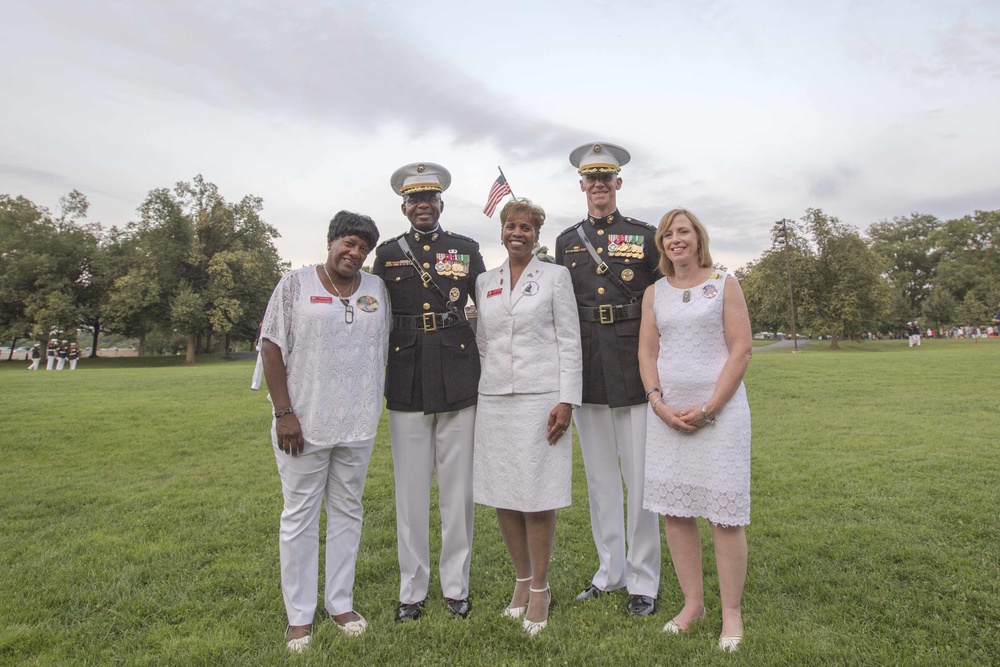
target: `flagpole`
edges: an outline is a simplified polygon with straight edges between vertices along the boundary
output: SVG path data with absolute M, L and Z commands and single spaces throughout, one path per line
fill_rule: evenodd
M 508 179 L 507 179 L 499 165 L 497 166 L 498 170 L 506 182 L 508 186 L 509 190 L 510 188 L 510 183 Z M 512 197 L 516 199 L 516 196 L 511 189 L 510 193 Z

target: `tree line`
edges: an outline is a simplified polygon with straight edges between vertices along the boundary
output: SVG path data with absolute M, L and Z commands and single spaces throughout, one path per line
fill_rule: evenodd
M 815 334 L 842 338 L 866 332 L 901 332 L 906 322 L 918 320 L 934 328 L 962 325 L 980 326 L 989 323 L 1000 302 L 1000 211 L 978 211 L 957 219 L 943 221 L 931 215 L 917 213 L 871 224 L 865 235 L 818 209 L 808 209 L 802 219 L 777 221 L 772 228 L 772 245 L 758 259 L 734 272 L 743 286 L 755 331 L 789 330 L 791 322 L 788 273 L 799 328 Z
M 138 339 L 140 356 L 148 351 L 162 352 L 182 340 L 188 362 L 194 362 L 195 351 L 228 350 L 232 342 L 253 340 L 272 289 L 289 265 L 281 261 L 274 244 L 279 232 L 261 218 L 262 200 L 249 194 L 236 203 L 225 201 L 216 186 L 199 175 L 190 181 L 150 191 L 137 210 L 138 219 L 120 228 L 87 222 L 88 202 L 84 195 L 75 190 L 60 198 L 56 214 L 20 196 L 0 195 L 0 336 L 14 347 L 18 340 L 45 340 L 51 337 L 75 338 L 79 330 L 92 337 L 91 356 L 96 356 L 100 333 L 114 333 Z
M 87 197 L 75 190 L 60 198 L 56 214 L 20 196 L 0 195 L 0 338 L 14 346 L 18 340 L 43 340 L 55 336 L 76 338 L 77 330 L 92 336 L 91 355 L 95 356 L 102 331 L 139 339 L 139 353 L 162 352 L 182 344 L 189 362 L 197 351 L 228 350 L 233 341 L 252 341 L 272 289 L 289 265 L 279 258 L 274 242 L 279 233 L 262 219 L 262 199 L 248 194 L 235 204 L 225 200 L 214 185 L 199 175 L 188 181 L 150 191 L 137 210 L 138 219 L 120 228 L 87 222 Z M 865 235 L 822 210 L 809 208 L 799 220 L 780 220 L 772 227 L 771 246 L 759 258 L 734 272 L 743 287 L 755 331 L 790 330 L 789 272 L 797 325 L 801 331 L 842 338 L 865 332 L 895 332 L 915 318 L 934 328 L 989 323 L 1000 300 L 1000 211 L 979 211 L 951 221 L 917 213 L 871 224 Z

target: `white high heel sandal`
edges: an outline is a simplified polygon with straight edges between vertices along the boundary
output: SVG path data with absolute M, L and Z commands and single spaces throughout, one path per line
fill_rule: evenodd
M 501 616 L 502 618 L 519 619 L 526 611 L 527 605 L 519 607 L 507 607 L 502 611 Z M 516 578 L 515 581 L 521 583 L 531 581 L 532 577 L 522 578 Z
M 529 637 L 533 637 L 539 634 L 547 625 L 547 619 L 542 621 L 532 621 L 525 618 L 522 622 L 522 627 Z M 551 591 L 548 585 L 545 589 L 539 589 L 529 588 L 529 593 L 543 593 L 548 592 L 549 596 L 549 606 L 551 606 Z

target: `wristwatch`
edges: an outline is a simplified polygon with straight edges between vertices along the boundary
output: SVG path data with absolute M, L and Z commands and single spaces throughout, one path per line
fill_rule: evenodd
M 294 409 L 290 406 L 282 410 L 274 411 L 273 415 L 275 419 L 277 419 L 288 414 L 294 414 Z

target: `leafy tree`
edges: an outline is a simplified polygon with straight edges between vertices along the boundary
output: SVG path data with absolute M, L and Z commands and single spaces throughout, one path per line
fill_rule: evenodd
M 935 328 L 949 327 L 953 322 L 957 312 L 958 302 L 946 288 L 939 285 L 934 287 L 923 305 L 923 320 Z
M 938 263 L 941 259 L 943 251 L 936 244 L 942 224 L 935 216 L 914 213 L 907 217 L 897 217 L 889 221 L 883 221 L 872 224 L 867 232 L 873 250 L 884 259 L 888 267 L 887 275 L 894 288 L 905 300 L 905 311 L 912 314 L 919 313 L 932 288 Z
M 799 223 L 777 222 L 772 232 L 772 248 L 741 273 L 752 321 L 767 328 L 790 324 L 788 301 L 788 281 L 784 255 L 784 227 L 788 228 L 789 260 L 792 270 L 797 317 L 803 329 L 832 335 L 831 349 L 838 349 L 837 339 L 851 333 L 877 328 L 888 312 L 891 304 L 891 290 L 883 274 L 883 263 L 854 230 L 818 209 L 808 209 Z
M 0 231 L 3 237 L 0 249 L 0 286 L 1 291 L 0 324 L 6 335 L 13 338 L 35 336 L 43 339 L 57 332 L 73 339 L 86 306 L 84 296 L 91 287 L 101 226 L 84 223 L 88 204 L 85 196 L 75 190 L 60 199 L 60 214 L 55 219 L 47 210 L 22 197 L 0 196 Z
M 837 338 L 851 333 L 874 329 L 887 312 L 891 301 L 889 284 L 884 280 L 882 259 L 872 251 L 856 231 L 818 209 L 809 208 L 801 221 L 811 235 L 815 248 L 815 262 L 806 300 L 802 307 L 803 314 L 814 328 L 830 333 L 832 337 L 831 349 L 838 349 Z
M 252 339 L 271 291 L 285 268 L 273 244 L 278 232 L 261 218 L 262 199 L 248 195 L 234 205 L 226 201 L 215 186 L 199 175 L 190 182 L 178 182 L 172 190 L 163 188 L 152 190 L 139 208 L 140 220 L 129 228 L 135 242 L 138 265 L 116 282 L 111 300 L 111 309 L 117 322 L 130 333 L 142 337 L 155 329 L 170 329 L 184 335 L 187 341 L 187 362 L 193 362 L 199 340 L 210 341 L 213 335 L 217 336 L 221 347 L 228 349 L 230 335 Z
M 1000 211 L 977 211 L 973 214 L 946 222 L 936 236 L 936 242 L 942 247 L 942 257 L 938 267 L 936 284 L 948 290 L 958 302 L 964 303 L 968 295 L 972 294 L 973 302 L 983 304 L 984 311 L 981 317 L 988 315 L 989 307 L 1000 299 Z
M 768 331 L 791 330 L 788 271 L 789 265 L 793 278 L 794 301 L 798 306 L 806 296 L 806 287 L 813 269 L 813 256 L 807 241 L 794 221 L 777 221 L 772 228 L 772 247 L 764 252 L 760 259 L 735 272 L 735 276 L 739 279 L 747 301 L 754 331 Z M 788 237 L 788 259 L 786 264 L 784 237 L 787 229 Z

